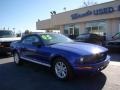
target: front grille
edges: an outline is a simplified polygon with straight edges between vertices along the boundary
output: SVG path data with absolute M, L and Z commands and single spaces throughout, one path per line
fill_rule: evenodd
M 1 45 L 5 47 L 10 47 L 11 42 L 2 42 Z
M 88 64 L 92 64 L 101 62 L 105 60 L 107 56 L 107 52 L 103 52 L 105 53 L 96 54 L 92 56 L 87 56 L 89 57 L 85 58 L 85 62 L 83 63 Z

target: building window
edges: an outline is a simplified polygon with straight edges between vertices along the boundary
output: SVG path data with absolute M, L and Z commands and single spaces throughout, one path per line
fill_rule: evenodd
M 86 25 L 86 32 L 88 33 L 92 33 L 101 35 L 105 35 L 103 34 L 106 33 L 106 23 L 103 21 L 96 21 L 92 22 L 88 22 Z
M 80 26 L 81 25 L 77 24 L 75 25 L 74 26 L 74 33 L 77 37 L 80 33 Z
M 69 32 L 69 27 L 70 26 L 66 25 L 64 27 L 64 34 L 68 36 Z

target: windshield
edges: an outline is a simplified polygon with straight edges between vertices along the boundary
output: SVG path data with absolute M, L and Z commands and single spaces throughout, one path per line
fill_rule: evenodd
M 112 38 L 115 39 L 120 39 L 120 32 L 119 32 L 115 34 Z
M 78 40 L 84 41 L 89 39 L 90 35 L 91 34 L 81 34 L 75 39 Z
M 42 34 L 40 35 L 44 43 L 47 45 L 55 44 L 60 43 L 67 43 L 72 42 L 74 41 L 69 38 L 61 34 Z
M 7 31 L 3 30 L 5 31 L 0 31 L 0 38 L 13 37 L 14 37 L 14 35 L 12 31 Z

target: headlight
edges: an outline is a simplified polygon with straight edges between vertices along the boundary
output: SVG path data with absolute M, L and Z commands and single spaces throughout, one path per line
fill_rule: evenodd
M 96 54 L 100 52 L 101 50 L 98 48 L 94 48 L 92 51 L 93 54 Z
M 81 57 L 80 60 L 80 62 L 84 62 L 84 57 Z

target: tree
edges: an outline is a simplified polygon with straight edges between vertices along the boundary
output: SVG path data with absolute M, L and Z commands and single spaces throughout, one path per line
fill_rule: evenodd
M 21 33 L 16 33 L 16 37 L 21 37 Z
M 85 7 L 95 5 L 98 3 L 93 1 L 88 0 L 84 0 L 83 3 L 83 7 Z
M 24 34 L 26 35 L 31 33 L 30 32 L 29 30 L 25 30 Z

